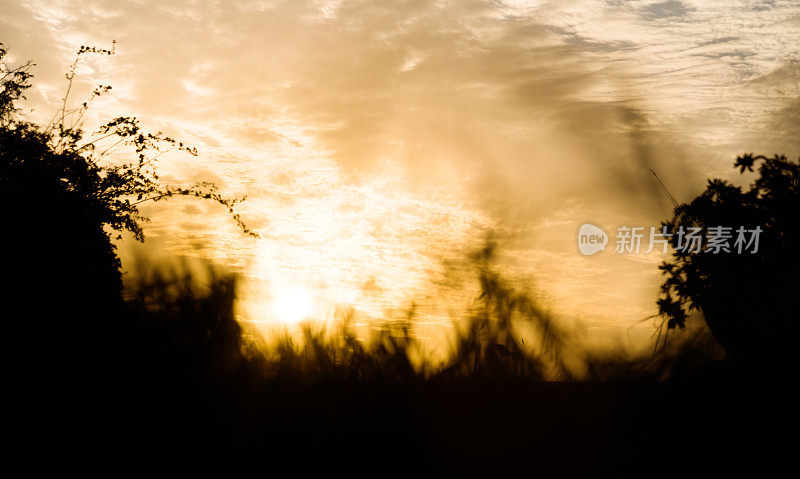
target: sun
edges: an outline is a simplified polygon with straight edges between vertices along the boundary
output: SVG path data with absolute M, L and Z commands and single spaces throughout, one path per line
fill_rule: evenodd
M 270 303 L 270 311 L 272 316 L 276 321 L 287 324 L 295 324 L 309 318 L 314 313 L 314 299 L 311 291 L 303 287 L 286 287 L 278 290 L 273 294 Z

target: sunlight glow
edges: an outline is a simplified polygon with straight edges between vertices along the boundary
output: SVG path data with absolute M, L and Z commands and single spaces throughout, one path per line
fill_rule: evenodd
M 289 287 L 282 288 L 273 295 L 270 306 L 270 311 L 273 318 L 277 321 L 286 324 L 295 324 L 309 318 L 314 313 L 314 299 L 311 291 L 303 287 Z

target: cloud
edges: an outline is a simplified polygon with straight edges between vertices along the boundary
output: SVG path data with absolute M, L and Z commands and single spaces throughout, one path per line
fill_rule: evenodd
M 677 0 L 667 0 L 669 1 L 657 2 L 647 5 L 640 10 L 642 17 L 648 20 L 655 20 L 668 19 L 673 20 L 677 18 L 681 18 L 687 16 L 693 9 L 682 2 Z
M 198 146 L 200 158 L 168 157 L 163 163 L 164 177 L 183 183 L 211 177 L 233 195 L 249 195 L 242 216 L 264 230 L 260 244 L 242 240 L 223 210 L 175 208 L 166 203 L 153 206 L 149 233 L 177 251 L 195 251 L 218 260 L 254 263 L 253 270 L 314 279 L 337 298 L 358 299 L 366 283 L 378 284 L 389 302 L 418 287 L 440 260 L 479 240 L 491 226 L 512 252 L 520 270 L 534 272 L 559 290 L 551 296 L 576 310 L 596 307 L 600 298 L 625 295 L 626 284 L 651 281 L 646 266 L 610 255 L 593 264 L 574 257 L 573 229 L 584 222 L 654 224 L 669 212 L 669 204 L 649 170 L 654 169 L 677 197 L 687 200 L 701 188 L 708 174 L 726 174 L 734 155 L 758 145 L 791 149 L 796 145 L 798 33 L 799 8 L 790 2 L 753 5 L 736 2 L 452 1 L 198 1 L 142 2 L 3 2 L 2 32 L 17 57 L 37 60 L 37 86 L 30 102 L 43 116 L 58 99 L 72 52 L 83 42 L 104 46 L 117 39 L 117 56 L 91 60 L 79 92 L 98 82 L 114 84 L 114 95 L 98 105 L 95 119 L 126 113 L 138 115 L 144 124 Z M 632 305 L 617 316 L 626 322 L 652 302 L 652 294 L 613 303 Z M 611 293 L 598 264 L 610 271 L 623 271 Z

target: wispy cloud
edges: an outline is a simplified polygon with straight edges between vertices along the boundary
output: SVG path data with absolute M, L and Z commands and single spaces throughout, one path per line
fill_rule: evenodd
M 38 89 L 31 94 L 34 115 L 47 115 L 62 92 L 63 72 L 79 43 L 118 44 L 118 56 L 88 61 L 83 88 L 94 82 L 113 83 L 115 95 L 98 104 L 97 117 L 131 112 L 153 127 L 188 140 L 202 151 L 199 159 L 172 158 L 164 164 L 164 177 L 180 182 L 212 179 L 232 194 L 248 194 L 243 215 L 260 228 L 265 239 L 256 243 L 240 238 L 221 212 L 203 205 L 200 213 L 167 206 L 152 207 L 151 237 L 173 249 L 251 265 L 251 273 L 314 279 L 314 286 L 346 300 L 363 301 L 362 286 L 370 281 L 393 302 L 422 283 L 439 258 L 478 239 L 489 226 L 505 233 L 520 267 L 545 279 L 541 286 L 553 285 L 553 300 L 574 312 L 596 307 L 609 294 L 627 297 L 602 316 L 628 324 L 653 301 L 645 289 L 607 288 L 608 277 L 597 273 L 598 264 L 573 258 L 572 230 L 585 220 L 615 224 L 656 222 L 670 210 L 648 170 L 655 168 L 680 199 L 697 192 L 708 174 L 727 174 L 732 156 L 744 150 L 780 148 L 790 154 L 800 153 L 796 137 L 800 48 L 800 10 L 795 2 L 681 1 L 571 2 L 531 1 L 264 1 L 12 2 L 2 0 L 1 41 L 11 44 L 14 56 L 36 60 Z M 651 285 L 650 268 L 608 256 L 602 271 L 624 271 L 618 282 Z

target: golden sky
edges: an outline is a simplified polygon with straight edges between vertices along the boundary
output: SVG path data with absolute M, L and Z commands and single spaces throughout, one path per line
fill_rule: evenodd
M 442 275 L 443 260 L 456 262 L 491 230 L 500 241 L 511 273 L 532 279 L 544 303 L 555 312 L 582 321 L 590 330 L 625 337 L 633 323 L 655 312 L 658 255 L 578 254 L 576 243 L 577 228 L 588 221 L 612 232 L 619 226 L 656 226 L 671 210 L 649 171 L 653 167 L 680 201 L 699 193 L 708 175 L 733 177 L 732 160 L 743 151 L 800 155 L 800 6 L 794 1 L 329 1 L 0 1 L 0 40 L 8 46 L 13 60 L 35 60 L 36 83 L 29 95 L 30 119 L 49 118 L 64 92 L 64 73 L 81 43 L 107 48 L 115 38 L 117 55 L 87 59 L 79 71 L 81 92 L 98 83 L 112 84 L 113 94 L 98 101 L 91 122 L 132 113 L 148 128 L 165 132 L 199 148 L 199 157 L 165 157 L 161 177 L 179 184 L 211 179 L 230 195 L 249 195 L 241 213 L 261 239 L 243 237 L 222 209 L 202 202 L 183 200 L 149 206 L 148 248 L 213 259 L 268 282 L 270 293 L 316 303 L 315 315 L 332 304 L 348 303 L 376 317 L 422 294 L 433 294 L 431 279 Z

